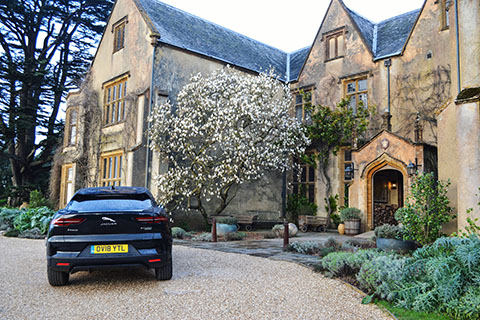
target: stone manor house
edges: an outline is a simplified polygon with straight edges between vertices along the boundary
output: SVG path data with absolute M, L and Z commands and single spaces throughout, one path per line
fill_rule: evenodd
M 459 216 L 448 228 L 454 230 L 464 226 L 467 208 L 474 208 L 474 215 L 480 217 L 480 209 L 477 205 L 480 181 L 480 2 L 476 0 L 426 0 L 421 8 L 377 23 L 372 22 L 346 7 L 342 0 L 332 0 L 311 46 L 291 53 L 284 52 L 155 0 L 117 0 L 109 19 L 88 75 L 79 91 L 68 93 L 64 147 L 57 153 L 51 184 L 60 208 L 64 206 L 76 190 L 82 187 L 111 185 L 146 186 L 156 193 L 152 178 L 167 166 L 160 157 L 147 149 L 148 113 L 159 102 L 169 99 L 174 103 L 178 93 L 192 75 L 200 72 L 205 75 L 228 64 L 243 72 L 255 74 L 273 67 L 281 81 L 289 84 L 293 93 L 292 112 L 300 122 L 309 119 L 304 109 L 305 103 L 333 106 L 343 98 L 349 98 L 351 108 L 356 109 L 366 105 L 375 106 L 377 111 L 366 134 L 341 150 L 329 169 L 333 193 L 339 195 L 339 204 L 359 208 L 363 211 L 362 230 L 369 230 L 381 223 L 382 213 L 393 211 L 405 203 L 411 181 L 417 171 L 435 172 L 441 180 L 450 179 L 449 197 Z M 264 179 L 241 186 L 236 196 L 224 213 L 253 213 L 280 217 L 281 211 L 281 174 L 271 173 Z M 318 205 L 318 215 L 325 215 L 325 183 L 314 168 L 306 166 L 300 181 L 294 181 L 290 192 L 302 192 L 311 201 Z

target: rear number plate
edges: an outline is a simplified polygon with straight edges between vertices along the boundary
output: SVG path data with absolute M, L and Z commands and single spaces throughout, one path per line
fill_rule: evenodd
M 99 254 L 120 253 L 128 253 L 128 244 L 114 244 L 110 245 L 92 245 L 91 248 L 91 254 Z

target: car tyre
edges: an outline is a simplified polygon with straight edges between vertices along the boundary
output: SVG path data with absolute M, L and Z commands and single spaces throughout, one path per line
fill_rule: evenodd
M 165 266 L 157 268 L 155 268 L 155 276 L 157 280 L 170 280 L 172 277 L 172 260 L 170 260 Z
M 57 271 L 50 268 L 47 268 L 47 272 L 49 284 L 53 286 L 63 286 L 67 284 L 69 277 L 69 273 L 67 272 Z

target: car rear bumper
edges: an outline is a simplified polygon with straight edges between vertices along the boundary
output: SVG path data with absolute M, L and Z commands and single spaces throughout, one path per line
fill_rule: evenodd
M 118 267 L 141 266 L 148 268 L 156 268 L 164 266 L 171 261 L 171 252 L 172 244 L 169 238 L 165 238 L 160 234 L 118 234 L 115 235 L 62 236 L 52 237 L 47 240 L 47 266 L 54 270 L 72 273 L 99 268 Z M 117 244 L 124 244 L 128 245 L 128 252 L 122 253 L 93 253 L 92 247 L 96 245 L 114 245 Z
M 100 256 L 74 257 L 67 257 L 66 255 L 58 254 L 51 256 L 47 256 L 47 263 L 48 267 L 54 270 L 72 273 L 79 271 L 86 271 L 94 269 L 103 268 L 128 267 L 142 266 L 148 269 L 153 268 L 162 267 L 171 261 L 171 253 L 156 253 L 158 254 L 144 255 L 118 256 L 114 254 L 108 254 Z

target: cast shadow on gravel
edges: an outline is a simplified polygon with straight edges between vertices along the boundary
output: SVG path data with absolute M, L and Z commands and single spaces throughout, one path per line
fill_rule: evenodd
M 80 286 L 89 286 L 93 285 L 97 287 L 100 286 L 122 286 L 130 284 L 146 284 L 157 283 L 153 270 L 149 270 L 139 267 L 137 268 L 128 268 L 102 269 L 92 270 L 91 272 L 85 271 L 78 272 L 70 276 L 70 278 L 67 287 Z

